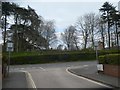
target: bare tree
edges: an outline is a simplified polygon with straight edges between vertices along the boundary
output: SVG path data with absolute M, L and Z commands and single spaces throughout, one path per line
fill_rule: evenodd
M 82 16 L 84 17 L 80 16 L 82 17 L 78 18 L 77 25 L 77 27 L 79 31 L 81 34 L 83 42 L 84 48 L 85 49 L 86 49 L 88 40 L 89 30 L 90 27 L 89 26 L 88 20 L 87 16 Z
M 78 25 L 76 25 L 78 29 L 82 36 L 83 41 L 84 49 L 86 49 L 88 41 L 89 41 L 90 44 L 91 42 L 92 49 L 94 47 L 95 35 L 97 31 L 96 29 L 97 23 L 96 24 L 97 16 L 96 17 L 95 13 L 89 13 L 87 14 L 86 14 L 83 16 L 79 18 L 78 17 L 77 24 Z
M 96 22 L 97 22 L 98 35 L 99 33 L 101 38 L 103 49 L 105 49 L 105 39 L 107 31 L 105 30 L 107 29 L 106 24 L 105 24 L 103 19 L 99 16 L 98 17 L 98 18 Z
M 64 33 L 60 34 L 62 35 L 62 39 L 65 44 L 67 45 L 69 51 L 70 50 L 74 50 L 78 49 L 76 50 L 80 49 L 78 47 L 78 38 L 76 34 L 77 31 L 75 27 L 74 26 L 70 26 L 66 29 L 65 29 Z
M 44 25 L 44 29 L 42 33 L 43 37 L 47 40 L 46 49 L 49 49 L 50 45 L 54 42 L 55 42 L 56 38 L 55 31 L 55 26 L 53 21 L 45 21 Z
M 92 45 L 91 45 L 93 49 L 94 45 L 95 37 L 94 38 L 96 30 L 95 27 L 96 29 L 96 17 L 95 13 L 89 13 L 88 16 L 88 21 L 90 26 L 89 31 L 90 29 L 89 33 L 90 31 L 89 35 L 90 33 L 90 40 L 91 38 Z

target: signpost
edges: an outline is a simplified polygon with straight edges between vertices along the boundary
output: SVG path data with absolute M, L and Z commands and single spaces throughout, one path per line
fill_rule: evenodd
M 12 34 L 10 31 L 6 34 L 8 34 L 7 42 L 7 46 L 6 51 L 8 51 L 9 52 L 8 61 L 7 73 L 9 74 L 10 62 L 10 55 L 13 50 L 13 43 L 11 38 Z
M 9 53 L 8 66 L 8 74 L 9 74 L 10 62 L 10 52 L 14 51 L 13 50 L 13 43 L 12 42 L 8 42 L 7 45 L 7 50 Z
M 8 52 L 12 52 L 13 50 L 13 43 L 12 42 L 8 42 L 7 45 L 7 50 Z

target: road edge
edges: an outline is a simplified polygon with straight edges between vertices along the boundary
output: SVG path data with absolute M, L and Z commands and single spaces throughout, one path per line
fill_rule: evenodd
M 91 81 L 99 83 L 99 86 L 101 83 L 102 87 L 104 85 L 106 87 L 111 88 L 109 87 L 119 88 L 114 86 L 113 86 L 109 84 L 102 82 L 98 80 L 93 79 L 83 75 L 79 75 L 73 71 L 69 69 L 72 69 L 69 67 L 65 70 L 75 76 L 80 77 L 78 78 L 82 77 L 80 78 L 85 78 Z M 103 84 L 103 85 L 102 86 L 102 84 Z
M 23 71 L 23 70 L 21 71 L 25 73 L 28 86 L 29 89 L 32 90 L 37 90 L 36 86 L 33 80 L 31 74 L 27 71 Z

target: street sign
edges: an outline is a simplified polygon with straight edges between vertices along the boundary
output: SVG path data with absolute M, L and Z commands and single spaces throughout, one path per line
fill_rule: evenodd
M 8 42 L 10 43 L 7 43 L 7 47 L 11 47 L 12 48 L 13 47 L 13 43 L 12 42 Z
M 12 52 L 13 50 L 13 44 L 14 43 L 11 42 L 7 43 L 7 51 L 8 51 Z
M 13 47 L 7 47 L 7 51 L 13 52 Z
M 94 43 L 95 47 L 98 47 L 98 41 L 95 41 Z

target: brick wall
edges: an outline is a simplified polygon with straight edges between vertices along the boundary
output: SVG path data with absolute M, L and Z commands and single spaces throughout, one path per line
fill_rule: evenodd
M 111 75 L 111 76 L 120 77 L 120 66 L 114 65 L 112 65 L 104 64 L 104 74 Z

